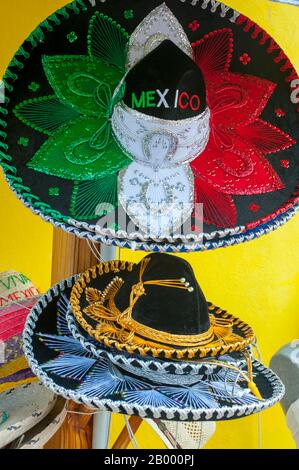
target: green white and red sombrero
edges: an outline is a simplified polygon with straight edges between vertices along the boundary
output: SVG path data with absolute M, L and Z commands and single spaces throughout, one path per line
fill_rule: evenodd
M 206 0 L 191 2 L 150 0 L 142 5 L 133 0 L 82 1 L 76 0 L 52 15 L 33 32 L 16 54 L 4 77 L 6 100 L 1 109 L 1 154 L 2 166 L 10 185 L 24 203 L 45 219 L 79 236 L 122 246 L 151 250 L 180 251 L 214 248 L 251 239 L 277 227 L 290 218 L 298 208 L 298 163 L 299 111 L 294 85 L 297 75 L 290 61 L 270 36 L 252 21 L 221 3 L 216 5 Z

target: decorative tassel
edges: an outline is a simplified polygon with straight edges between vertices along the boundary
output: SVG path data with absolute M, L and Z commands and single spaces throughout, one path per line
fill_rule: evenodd
M 262 400 L 263 399 L 260 393 L 256 384 L 252 381 L 252 380 L 248 382 L 248 386 L 254 396 L 258 398 L 260 400 Z

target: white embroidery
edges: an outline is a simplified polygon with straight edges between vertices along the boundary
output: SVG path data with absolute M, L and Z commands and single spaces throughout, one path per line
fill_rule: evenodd
M 168 8 L 164 2 L 163 4 L 154 9 L 139 25 L 130 37 L 127 61 L 127 68 L 131 68 L 139 61 L 158 46 L 162 42 L 167 39 L 171 40 L 174 43 L 190 57 L 193 58 L 193 51 L 187 36 L 184 31 L 184 30 L 169 8 Z
M 156 237 L 163 237 L 168 235 L 173 232 L 182 225 L 191 214 L 193 209 L 193 175 L 188 165 L 183 166 L 175 169 L 159 169 L 155 170 L 133 162 L 127 169 L 120 173 L 119 180 L 119 199 L 121 204 L 134 223 L 148 235 Z
M 201 154 L 205 148 L 208 142 L 210 130 L 210 112 L 208 108 L 201 114 L 193 118 L 175 121 L 161 119 L 141 113 L 128 107 L 122 102 L 115 106 L 112 118 L 112 126 L 115 137 L 122 150 L 133 160 L 153 168 L 169 168 L 178 166 L 183 163 L 190 162 Z

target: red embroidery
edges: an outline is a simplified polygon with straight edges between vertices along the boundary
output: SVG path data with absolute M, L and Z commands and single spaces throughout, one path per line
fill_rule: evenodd
M 252 202 L 249 206 L 249 209 L 254 212 L 258 212 L 260 210 L 261 206 L 257 204 L 253 203 Z
M 292 146 L 295 142 L 290 136 L 278 128 L 260 118 L 261 114 L 268 102 L 274 90 L 276 85 L 268 80 L 249 75 L 234 73 L 229 71 L 233 49 L 233 39 L 232 32 L 228 29 L 223 29 L 208 34 L 202 39 L 193 44 L 194 58 L 201 69 L 206 79 L 207 93 L 207 100 L 211 113 L 210 123 L 211 127 L 210 138 L 206 148 L 191 164 L 195 179 L 195 201 L 204 203 L 204 219 L 206 223 L 215 225 L 219 227 L 230 227 L 236 222 L 236 209 L 231 195 L 241 195 L 262 194 L 281 189 L 285 186 L 265 156 Z M 260 33 L 255 30 L 256 36 Z
M 283 160 L 280 160 L 280 166 L 287 169 L 290 167 L 290 163 L 289 160 L 285 159 L 281 159 Z
M 213 31 L 205 35 L 202 39 L 192 43 L 194 58 L 195 61 L 201 69 L 205 76 L 205 77 L 212 73 L 224 70 L 228 72 L 231 61 L 233 49 L 233 34 L 231 30 L 226 28 L 219 30 Z
M 197 31 L 200 26 L 199 22 L 197 20 L 193 20 L 193 21 L 189 23 L 188 28 L 192 30 L 193 32 Z
M 286 113 L 280 108 L 276 108 L 275 111 L 275 115 L 276 113 L 277 117 L 284 117 Z
M 215 225 L 219 228 L 224 227 L 232 227 L 236 224 L 237 214 L 235 205 L 231 196 L 214 190 L 211 186 L 199 178 L 198 177 L 196 188 L 195 199 L 197 203 L 203 203 L 203 218 L 206 223 Z
M 249 62 L 250 64 L 251 58 L 247 53 L 245 53 L 241 56 L 240 56 L 239 60 L 244 64 L 242 65 L 248 65 Z
M 289 71 L 289 75 L 285 77 L 285 81 L 288 83 L 292 81 L 293 79 L 298 78 L 297 72 L 295 70 L 288 58 L 273 39 L 269 36 L 267 32 L 263 30 L 252 21 L 244 16 L 240 14 L 236 22 L 237 24 L 242 25 L 245 32 L 249 32 L 252 27 L 254 30 L 251 36 L 254 40 L 258 38 L 260 32 L 260 37 L 259 41 L 260 45 L 265 45 L 267 41 L 269 41 L 269 45 L 267 49 L 267 53 L 270 54 L 275 51 L 279 49 L 279 56 L 273 59 L 276 63 L 280 61 L 285 61 L 285 63 L 281 66 L 280 71 L 283 72 Z

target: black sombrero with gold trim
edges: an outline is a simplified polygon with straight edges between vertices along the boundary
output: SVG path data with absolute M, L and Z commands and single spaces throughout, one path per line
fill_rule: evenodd
M 86 271 L 75 283 L 70 298 L 72 310 L 78 322 L 85 331 L 104 346 L 126 351 L 132 354 L 147 355 L 159 358 L 186 360 L 223 354 L 244 349 L 254 341 L 254 333 L 250 326 L 223 310 L 207 302 L 196 280 L 192 269 L 188 262 L 180 258 L 164 254 L 150 254 L 138 264 L 115 261 L 100 264 Z
M 24 332 L 24 351 L 31 368 L 46 386 L 58 394 L 90 407 L 127 414 L 138 415 L 144 418 L 158 418 L 177 421 L 211 421 L 232 419 L 258 412 L 273 405 L 280 400 L 284 392 L 283 385 L 276 375 L 253 358 L 247 349 L 217 358 L 207 356 L 195 362 L 182 360 L 170 361 L 145 356 L 142 358 L 124 351 L 119 352 L 114 348 L 99 347 L 100 343 L 87 335 L 85 339 L 75 334 L 67 319 L 70 314 L 68 302 L 72 289 L 78 278 L 77 276 L 65 280 L 54 286 L 38 301 L 28 316 Z M 138 359 L 142 366 L 137 368 L 129 358 Z M 134 266 L 123 263 L 123 274 L 129 265 L 132 269 L 127 275 L 133 272 Z M 102 265 L 103 270 L 108 277 L 109 265 Z M 176 365 L 177 373 L 170 369 L 171 363 Z M 188 365 L 193 368 L 192 375 L 188 369 Z M 120 356 L 124 356 L 124 362 L 120 361 Z M 182 365 L 180 373 L 177 368 Z M 165 366 L 162 372 L 161 363 Z

